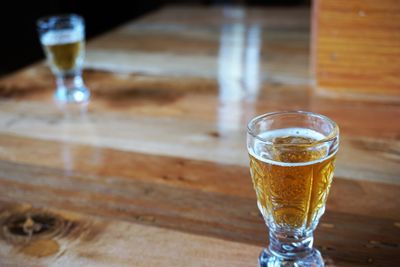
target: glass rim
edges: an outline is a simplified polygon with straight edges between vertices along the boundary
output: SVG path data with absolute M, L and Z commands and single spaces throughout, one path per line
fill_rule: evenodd
M 332 141 L 339 136 L 339 128 L 337 124 L 333 120 L 328 117 L 324 115 L 312 112 L 299 110 L 295 110 L 293 111 L 281 111 L 265 113 L 257 116 L 251 119 L 247 125 L 247 133 L 253 137 L 268 145 L 275 146 L 294 146 L 292 145 L 303 147 L 311 147 Z M 255 124 L 265 118 L 277 115 L 284 115 L 287 114 L 296 114 L 307 115 L 320 118 L 329 122 L 332 126 L 332 132 L 324 138 L 320 140 L 314 142 L 298 144 L 278 143 L 274 143 L 273 141 L 267 140 L 255 134 L 252 128 Z
M 84 21 L 83 17 L 75 13 L 67 13 L 63 14 L 58 14 L 43 16 L 37 19 L 36 22 L 36 23 L 39 28 L 42 27 L 46 27 L 51 22 L 65 20 L 67 19 L 74 20 L 78 21 L 83 23 Z

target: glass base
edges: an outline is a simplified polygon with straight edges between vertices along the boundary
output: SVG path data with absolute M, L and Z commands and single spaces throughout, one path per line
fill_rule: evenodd
M 314 248 L 307 256 L 299 258 L 286 258 L 280 257 L 271 253 L 268 249 L 263 249 L 260 255 L 259 260 L 259 267 L 323 267 L 324 263 L 323 259 L 319 251 Z
M 68 88 L 70 89 L 64 88 L 58 88 L 55 93 L 55 98 L 57 101 L 71 103 L 77 103 L 86 102 L 89 100 L 90 96 L 90 92 L 88 88 L 84 87 L 79 87 L 81 88 Z
M 90 93 L 89 89 L 85 86 L 82 78 L 79 72 L 73 72 L 69 73 L 65 73 L 57 77 L 57 87 L 55 95 L 55 99 L 60 102 L 65 103 L 78 103 L 87 102 L 90 97 Z

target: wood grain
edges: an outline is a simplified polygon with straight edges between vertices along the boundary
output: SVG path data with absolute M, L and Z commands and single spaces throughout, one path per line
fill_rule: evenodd
M 84 78 L 93 95 L 89 105 L 62 105 L 53 101 L 54 78 L 46 66 L 40 62 L 0 79 L 0 234 L 0 266 L 256 266 L 257 255 L 262 247 L 267 245 L 267 230 L 258 212 L 249 174 L 245 140 L 246 122 L 255 115 L 271 111 L 301 109 L 325 114 L 335 120 L 341 128 L 341 144 L 334 181 L 324 215 L 315 234 L 315 244 L 321 251 L 328 266 L 389 266 L 400 262 L 400 199 L 400 124 L 396 123 L 400 115 L 400 104 L 391 99 L 327 98 L 313 90 L 309 73 L 310 11 L 299 7 L 289 9 L 168 7 L 125 25 L 88 42 Z M 10 236 L 4 229 L 11 222 L 17 234 L 27 230 L 42 232 L 31 220 L 12 221 L 13 217 L 30 216 L 37 220 L 50 214 L 55 216 L 59 229 L 32 236 L 28 241 L 21 237 Z
M 18 137 L 11 135 L 0 135 L 0 140 L 7 140 L 7 142 L 0 142 L 3 151 L 0 156 L 3 172 L 1 177 L 7 178 L 7 174 L 14 169 L 20 173 L 8 178 L 13 181 L 15 179 L 34 183 L 36 179 L 27 177 L 32 172 L 51 171 L 57 173 L 60 178 L 59 182 L 72 180 L 75 174 L 82 176 L 79 180 L 83 179 L 94 186 L 104 183 L 103 188 L 109 188 L 110 194 L 114 193 L 113 186 L 116 192 L 127 189 L 124 184 L 136 181 L 154 183 L 167 186 L 172 188 L 187 189 L 235 197 L 249 198 L 255 201 L 255 197 L 250 180 L 248 166 L 243 166 L 207 161 L 192 160 L 185 158 L 170 157 L 118 150 L 78 144 Z M 398 212 L 400 201 L 397 197 L 400 185 L 361 181 L 337 178 L 331 192 L 327 209 L 332 205 L 335 210 L 357 214 L 400 219 Z M 46 180 L 44 176 L 32 174 L 41 178 L 37 181 L 42 185 L 52 184 L 52 174 Z M 80 188 L 91 188 L 91 186 L 76 185 Z M 72 191 L 81 191 L 76 188 L 71 188 Z M 31 168 L 31 171 L 25 171 L 24 168 Z M 123 194 L 129 197 L 129 192 Z M 74 186 L 73 181 L 70 186 Z M 70 174 L 72 178 L 68 178 Z
M 89 266 L 181 266 L 242 266 L 251 263 L 255 264 L 259 248 L 255 246 L 242 244 L 196 235 L 182 233 L 170 230 L 117 221 L 112 221 L 93 217 L 82 214 L 67 212 L 61 210 L 35 209 L 28 205 L 14 205 L 1 201 L 0 208 L 2 222 L 14 213 L 23 214 L 46 213 L 48 217 L 59 218 L 63 223 L 58 233 L 39 235 L 28 240 L 15 241 L 8 238 L 0 240 L 0 266 L 80 266 L 84 265 Z M 49 247 L 49 244 L 57 244 L 57 250 L 51 251 L 51 254 L 44 256 L 38 252 Z
M 260 245 L 265 244 L 265 226 L 257 211 L 255 197 L 249 181 L 248 168 L 175 158 L 170 158 L 76 145 L 71 145 L 70 152 L 74 158 L 84 159 L 74 164 L 68 165 L 56 158 L 43 165 L 39 162 L 48 155 L 60 155 L 65 148 L 62 143 L 29 140 L 18 138 L 13 142 L 27 151 L 36 151 L 40 147 L 45 145 L 44 154 L 37 154 L 33 157 L 14 153 L 14 160 L 0 162 L 1 171 L 0 194 L 5 199 L 13 198 L 23 202 L 28 202 L 33 199 L 35 205 L 66 209 L 104 217 L 148 225 L 152 225 L 249 244 Z M 327 212 L 316 235 L 318 245 L 328 258 L 333 258 L 335 263 L 360 260 L 365 263 L 372 258 L 376 264 L 384 264 L 392 261 L 388 257 L 393 249 L 397 249 L 400 243 L 398 236 L 400 229 L 396 228 L 396 224 L 400 219 L 398 211 L 399 204 L 398 195 L 400 186 L 358 181 L 352 181 L 336 178 L 327 206 Z M 343 249 L 354 256 L 341 259 Z M 23 163 L 13 163 L 16 158 Z M 129 170 L 122 167 L 130 166 Z
M 385 0 L 377 2 L 372 0 L 362 1 L 346 1 L 345 4 L 339 1 L 325 1 L 314 0 L 313 27 L 314 31 L 313 36 L 314 48 L 313 52 L 316 84 L 318 90 L 324 90 L 331 94 L 338 93 L 345 95 L 363 94 L 379 96 L 384 96 L 388 99 L 400 101 L 400 63 L 394 59 L 400 57 L 400 37 L 398 33 L 400 28 L 400 5 L 398 0 Z

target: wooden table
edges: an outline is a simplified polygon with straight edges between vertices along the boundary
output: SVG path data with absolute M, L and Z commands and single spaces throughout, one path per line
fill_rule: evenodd
M 334 119 L 341 127 L 342 139 L 336 174 L 325 213 L 315 234 L 315 243 L 322 253 L 328 266 L 394 266 L 400 264 L 400 107 L 398 103 L 324 98 L 313 92 L 309 71 L 310 15 L 309 9 L 286 9 L 169 7 L 122 26 L 89 42 L 84 77 L 92 92 L 92 100 L 88 106 L 61 106 L 53 102 L 54 80 L 46 65 L 39 63 L 3 78 L 0 83 L 0 225 L 0 266 L 257 266 L 257 258 L 261 248 L 267 244 L 267 230 L 258 212 L 249 174 L 245 138 L 246 122 L 255 115 L 271 111 L 301 109 L 322 113 Z

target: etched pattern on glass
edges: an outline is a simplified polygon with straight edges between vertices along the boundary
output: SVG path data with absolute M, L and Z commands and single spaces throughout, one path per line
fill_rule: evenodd
M 312 227 L 317 221 L 323 213 L 333 175 L 335 156 L 330 157 L 320 162 L 315 162 L 311 164 L 305 164 L 300 166 L 280 165 L 270 161 L 263 161 L 251 155 L 250 156 L 250 165 L 253 183 L 256 192 L 259 208 L 267 222 L 271 219 L 279 228 L 304 229 Z

